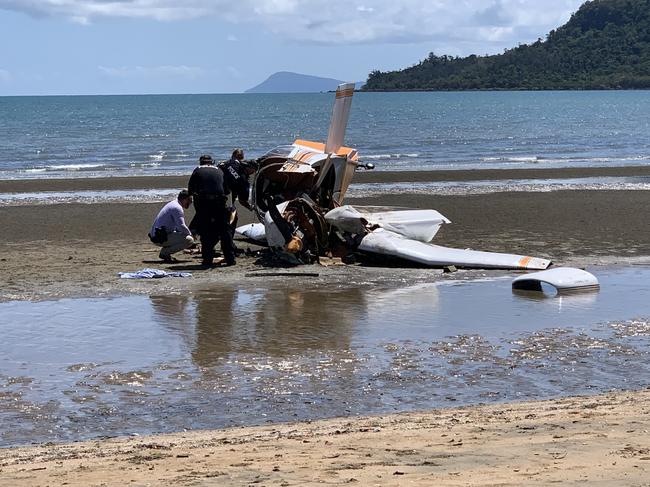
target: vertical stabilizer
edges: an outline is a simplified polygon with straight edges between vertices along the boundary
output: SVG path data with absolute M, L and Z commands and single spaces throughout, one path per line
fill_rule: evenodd
M 343 145 L 345 133 L 348 121 L 355 84 L 353 83 L 345 83 L 338 86 L 336 92 L 336 97 L 331 119 L 329 131 L 325 149 L 325 153 L 335 153 Z

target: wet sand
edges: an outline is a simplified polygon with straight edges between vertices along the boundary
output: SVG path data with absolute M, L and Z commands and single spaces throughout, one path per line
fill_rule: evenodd
M 0 247 L 0 261 L 3 271 L 0 301 L 12 299 L 44 299 L 71 296 L 98 296 L 139 292 L 183 290 L 215 280 L 241 281 L 249 271 L 260 270 L 257 257 L 241 257 L 237 267 L 226 269 L 200 270 L 197 259 L 181 254 L 181 263 L 162 266 L 157 258 L 157 248 L 148 242 L 147 233 L 161 203 L 72 203 L 66 204 L 4 207 L 0 213 L 0 226 L 4 234 Z M 644 261 L 650 254 L 650 230 L 645 212 L 648 202 L 647 191 L 610 191 L 566 190 L 550 192 L 514 192 L 477 195 L 395 194 L 347 200 L 350 204 L 388 205 L 436 209 L 452 220 L 453 224 L 444 226 L 436 237 L 436 243 L 453 247 L 516 253 L 549 258 L 557 264 L 586 265 Z M 54 184 L 57 190 L 74 191 L 94 185 L 95 189 L 129 189 L 160 186 L 161 181 L 180 186 L 186 179 L 153 178 L 114 178 L 101 180 L 3 181 L 5 191 L 44 190 Z M 175 270 L 194 271 L 192 280 L 167 280 L 150 283 L 120 281 L 116 276 L 119 271 L 132 271 L 151 266 Z M 596 172 L 618 175 L 648 171 L 648 168 L 594 168 L 587 170 L 573 169 L 543 170 L 542 174 L 551 178 L 580 177 Z M 373 279 L 378 273 L 374 268 L 315 268 L 310 271 L 319 273 L 322 279 L 336 281 L 352 277 Z M 454 171 L 459 178 L 513 178 L 513 170 L 492 171 Z M 386 279 L 407 280 L 431 276 L 433 272 L 394 269 L 381 274 Z M 406 173 L 377 173 L 385 183 L 402 178 Z M 430 181 L 431 173 L 409 173 L 408 177 L 418 177 L 420 181 Z M 253 222 L 253 215 L 243 210 L 240 215 L 240 223 Z M 360 173 L 359 182 L 371 173 Z M 194 212 L 189 209 L 188 220 Z
M 650 445 L 647 440 L 649 391 L 582 398 L 456 409 L 372 418 L 358 418 L 172 435 L 0 450 L 0 486 L 37 485 L 292 485 L 356 483 L 360 485 L 497 485 L 546 484 L 647 485 Z M 242 257 L 235 268 L 201 270 L 192 255 L 181 255 L 179 264 L 159 265 L 156 249 L 145 236 L 161 204 L 79 204 L 4 207 L 0 212 L 0 225 L 5 232 L 0 247 L 2 277 L 0 300 L 70 297 L 185 292 L 216 282 L 240 282 L 261 269 L 257 256 Z M 642 191 L 560 191 L 545 193 L 500 193 L 464 196 L 416 195 L 392 195 L 347 201 L 353 204 L 388 205 L 437 209 L 454 222 L 442 229 L 435 242 L 448 246 L 519 253 L 552 259 L 557 264 L 580 265 L 650 263 L 650 229 L 647 223 L 648 192 Z M 315 271 L 324 282 L 387 281 L 405 282 L 437 279 L 440 273 L 433 270 L 349 266 L 310 266 L 299 271 Z M 85 189 L 142 189 L 144 184 L 159 188 L 163 179 L 172 187 L 182 187 L 186 178 L 117 179 L 101 180 L 58 180 L 54 182 L 1 182 L 2 191 L 78 190 Z M 456 178 L 485 179 L 584 177 L 594 175 L 594 170 L 544 170 L 538 173 L 488 172 L 456 172 Z M 137 270 L 145 267 L 193 271 L 193 279 L 165 279 L 153 281 L 119 281 L 116 272 Z M 380 181 L 433 180 L 428 173 L 394 174 L 393 179 L 383 172 Z M 610 168 L 598 175 L 630 175 L 631 169 Z M 368 173 L 354 182 L 372 182 L 378 173 Z M 252 222 L 252 215 L 243 212 L 240 223 Z M 647 168 L 633 169 L 634 175 L 645 175 Z
M 96 441 L 65 445 L 56 445 L 0 450 L 0 485 L 9 487 L 47 485 L 89 486 L 100 485 L 176 486 L 181 485 L 338 485 L 345 484 L 390 486 L 471 485 L 568 485 L 637 486 L 647 485 L 650 474 L 650 444 L 647 437 L 650 424 L 650 390 L 513 404 L 502 404 L 363 418 L 349 418 L 280 425 Z

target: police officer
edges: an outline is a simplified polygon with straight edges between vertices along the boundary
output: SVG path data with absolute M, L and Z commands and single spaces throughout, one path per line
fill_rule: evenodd
M 227 194 L 224 184 L 224 174 L 220 168 L 216 167 L 211 155 L 202 155 L 199 160 L 200 165 L 193 171 L 188 184 L 188 190 L 194 198 L 196 215 L 191 225 L 199 232 L 201 242 L 203 266 L 209 266 L 213 265 L 214 249 L 217 242 L 221 240 L 221 249 L 224 256 L 226 265 L 235 265 L 235 257 L 232 239 L 228 224 L 228 215 L 226 206 L 227 200 Z
M 224 173 L 224 178 L 227 189 L 231 192 L 233 205 L 237 199 L 240 204 L 249 210 L 253 210 L 248 200 L 249 200 L 250 186 L 249 177 L 256 171 L 255 162 L 244 160 L 244 151 L 238 147 L 232 153 L 231 159 L 219 165 Z
M 230 160 L 224 162 L 219 165 L 224 174 L 224 179 L 227 191 L 230 191 L 232 198 L 232 206 L 228 207 L 229 215 L 229 227 L 232 237 L 234 235 L 238 220 L 236 207 L 234 206 L 236 201 L 249 210 L 254 210 L 249 202 L 250 186 L 249 178 L 256 170 L 256 162 L 244 160 L 244 151 L 238 147 L 232 153 Z

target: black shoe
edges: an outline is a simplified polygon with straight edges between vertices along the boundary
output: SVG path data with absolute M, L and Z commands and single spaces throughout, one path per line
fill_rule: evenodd
M 232 266 L 236 265 L 236 260 L 232 259 L 233 260 L 227 260 L 221 265 L 225 267 Z

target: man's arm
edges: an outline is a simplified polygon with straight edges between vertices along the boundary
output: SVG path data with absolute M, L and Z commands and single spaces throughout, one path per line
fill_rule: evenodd
M 191 232 L 186 223 L 184 217 L 184 212 L 182 207 L 173 213 L 173 217 L 175 228 L 185 235 L 191 235 Z
M 180 224 L 180 228 L 184 229 L 183 230 L 183 232 L 186 236 L 191 235 L 191 232 L 185 221 L 184 216 L 185 215 L 181 216 L 179 224 Z

